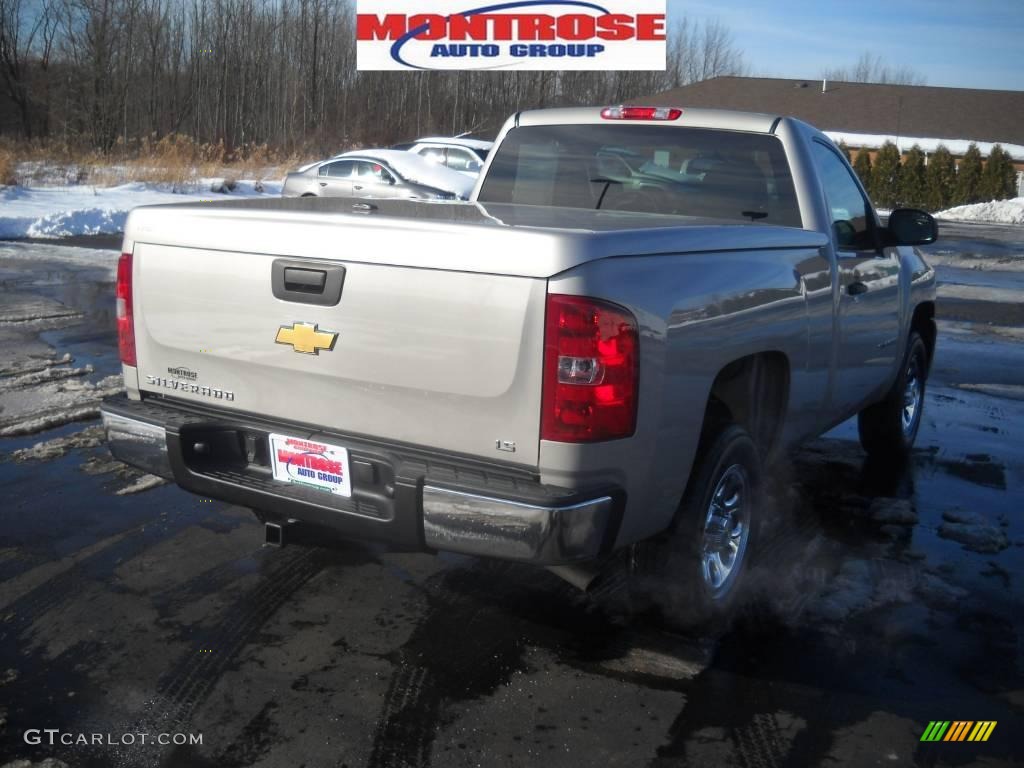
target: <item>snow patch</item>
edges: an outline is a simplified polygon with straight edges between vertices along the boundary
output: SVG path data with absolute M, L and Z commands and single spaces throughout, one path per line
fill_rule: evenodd
M 47 215 L 32 222 L 27 228 L 25 236 L 35 238 L 55 238 L 82 235 L 116 234 L 123 231 L 128 212 L 97 208 L 81 210 L 60 212 Z
M 30 356 L 27 360 L 19 360 L 0 367 L 0 377 L 42 372 L 54 367 L 72 363 L 73 359 L 69 353 L 65 353 L 62 357 L 58 358 L 54 356 L 39 358 Z
M 950 221 L 998 223 L 1009 224 L 1024 224 L 1024 196 L 1011 199 L 959 206 L 935 214 L 935 218 Z
M 79 368 L 66 368 L 55 366 L 51 366 L 40 371 L 5 377 L 0 377 L 0 391 L 6 390 L 21 389 L 38 386 L 43 384 L 70 378 L 89 376 L 95 371 L 92 365 L 87 365 Z
M 938 531 L 939 537 L 958 542 L 968 551 L 984 554 L 997 554 L 1010 546 L 1006 535 L 999 527 L 991 525 L 978 516 L 970 513 L 963 513 L 957 510 L 949 510 L 943 513 L 943 522 Z
M 0 390 L 0 437 L 9 437 L 31 435 L 71 423 L 99 418 L 100 412 L 100 401 L 105 397 L 123 392 L 123 381 L 121 375 L 115 374 L 94 383 L 75 378 L 68 378 L 25 389 L 14 389 Z
M 100 418 L 100 406 L 98 402 L 94 405 L 64 408 L 52 411 L 16 422 L 7 426 L 0 428 L 0 437 L 10 437 L 30 435 L 80 421 L 86 421 Z
M 129 485 L 118 490 L 114 493 L 119 496 L 132 495 L 144 492 L 160 486 L 166 484 L 165 480 L 157 476 L 151 475 L 144 475 Z
M 105 442 L 105 429 L 101 426 L 90 426 L 83 430 L 69 435 L 38 443 L 30 448 L 16 450 L 11 454 L 14 461 L 18 462 L 37 461 L 47 461 L 62 457 L 73 449 L 97 447 Z
M 230 191 L 224 179 L 198 179 L 183 192 L 169 184 L 136 182 L 110 187 L 80 186 L 48 187 L 0 187 L 0 198 L 4 202 L 0 215 L 0 239 L 35 238 L 56 238 L 80 235 L 117 234 L 122 233 L 128 213 L 137 206 L 167 203 L 195 202 L 220 198 L 279 197 L 283 182 L 237 181 Z
M 75 247 L 58 244 L 53 244 L 14 242 L 0 242 L 0 259 L 23 261 L 39 261 L 51 263 L 68 264 L 77 267 L 99 268 L 108 271 L 112 280 L 116 273 L 116 269 L 119 257 L 119 250 L 106 250 Z M 4 315 L 6 310 L 0 310 L 0 320 Z

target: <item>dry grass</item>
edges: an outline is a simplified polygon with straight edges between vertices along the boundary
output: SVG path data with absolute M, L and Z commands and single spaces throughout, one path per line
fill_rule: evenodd
M 12 185 L 17 183 L 15 171 L 16 163 L 14 153 L 0 146 L 0 185 Z
M 290 170 L 317 156 L 315 152 L 282 153 L 265 145 L 247 144 L 229 151 L 220 143 L 199 143 L 185 135 L 173 134 L 161 138 L 149 137 L 120 142 L 107 154 L 86 150 L 77 150 L 58 141 L 38 142 L 15 142 L 0 140 L 0 184 L 44 185 L 61 184 L 86 184 L 109 186 L 132 182 L 148 182 L 166 184 L 175 189 L 195 189 L 202 179 L 223 179 L 230 184 L 239 179 L 260 181 L 280 179 Z

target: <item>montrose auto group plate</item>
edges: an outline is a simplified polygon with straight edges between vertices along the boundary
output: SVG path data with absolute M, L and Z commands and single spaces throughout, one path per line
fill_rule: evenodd
M 275 480 L 314 488 L 347 498 L 352 494 L 348 452 L 346 448 L 305 439 L 271 433 L 269 437 L 273 476 Z

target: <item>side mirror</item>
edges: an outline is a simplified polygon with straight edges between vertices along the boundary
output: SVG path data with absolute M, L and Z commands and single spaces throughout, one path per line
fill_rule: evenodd
M 938 226 L 934 218 L 927 212 L 915 209 L 901 208 L 892 211 L 888 221 L 889 245 L 926 245 L 936 242 L 938 235 Z

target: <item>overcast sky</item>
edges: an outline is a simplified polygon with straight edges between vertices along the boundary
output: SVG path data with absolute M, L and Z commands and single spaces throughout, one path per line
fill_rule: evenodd
M 683 14 L 695 19 L 719 19 L 729 27 L 755 75 L 798 78 L 818 78 L 826 68 L 852 65 L 865 49 L 882 57 L 892 66 L 908 65 L 926 77 L 927 85 L 1024 90 L 1024 0 L 757 0 L 668 0 L 670 18 Z

